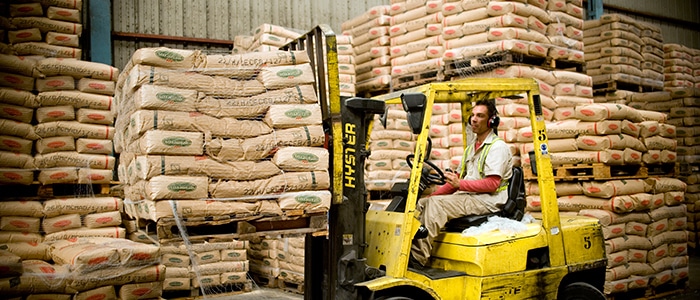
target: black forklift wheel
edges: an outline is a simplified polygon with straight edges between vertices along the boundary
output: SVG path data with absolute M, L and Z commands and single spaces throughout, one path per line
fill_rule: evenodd
M 558 300 L 605 300 L 606 298 L 604 294 L 599 290 L 590 284 L 583 282 L 576 282 L 570 284 L 564 288 L 558 298 Z

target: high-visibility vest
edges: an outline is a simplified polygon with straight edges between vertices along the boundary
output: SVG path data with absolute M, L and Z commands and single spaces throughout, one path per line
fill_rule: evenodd
M 492 146 L 495 142 L 500 140 L 503 141 L 503 139 L 499 137 L 495 137 L 491 143 L 484 146 L 479 156 L 478 161 L 478 170 L 480 178 L 483 179 L 484 177 L 484 169 L 485 161 L 486 157 Z M 472 153 L 475 144 L 469 144 L 466 149 L 462 159 L 461 166 L 460 178 L 463 178 L 466 174 L 467 169 L 466 162 L 467 157 Z M 509 181 L 502 178 L 499 187 L 495 192 L 500 192 L 506 190 L 508 187 Z

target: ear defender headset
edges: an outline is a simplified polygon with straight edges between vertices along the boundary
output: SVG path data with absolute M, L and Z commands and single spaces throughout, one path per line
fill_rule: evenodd
M 494 101 L 484 100 L 482 100 L 477 102 L 475 106 L 478 105 L 483 105 L 487 106 L 487 110 L 491 113 L 491 115 L 487 123 L 487 127 L 493 129 L 494 133 L 497 133 L 497 128 L 500 123 L 500 118 L 497 111 Z M 471 115 L 470 115 L 467 121 L 468 124 L 471 124 Z

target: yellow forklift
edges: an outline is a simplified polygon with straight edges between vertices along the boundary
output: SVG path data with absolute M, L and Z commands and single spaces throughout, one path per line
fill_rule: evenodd
M 603 292 L 606 262 L 603 237 L 599 220 L 585 217 L 560 217 L 558 209 L 547 136 L 537 82 L 531 79 L 468 79 L 459 81 L 429 84 L 373 98 L 340 98 L 339 93 L 337 47 L 334 33 L 327 26 L 321 25 L 286 46 L 290 50 L 306 50 L 311 55 L 329 148 L 333 199 L 328 215 L 328 236 L 307 235 L 306 241 L 305 299 L 605 299 Z M 445 182 L 443 172 L 429 161 L 429 131 L 433 105 L 440 103 L 460 103 L 465 129 L 473 101 L 506 97 L 523 96 L 528 100 L 535 150 L 530 154 L 538 180 L 542 205 L 542 218 L 526 225 L 525 231 L 509 235 L 499 231 L 466 236 L 461 233 L 463 229 L 479 224 L 491 216 L 468 217 L 452 220 L 435 240 L 428 268 L 416 269 L 409 267 L 411 244 L 421 225 L 414 216 L 416 201 L 428 186 Z M 373 123 L 374 115 L 383 115 L 388 104 L 401 104 L 406 112 L 409 125 L 416 137 L 416 149 L 406 160 L 411 167 L 410 179 L 392 188 L 393 199 L 386 210 L 368 210 L 369 194 L 364 184 L 365 161 L 369 154 L 369 138 L 372 128 L 381 125 Z M 497 215 L 518 220 L 523 216 L 525 199 L 521 170 L 514 168 L 514 175 L 510 182 L 508 202 Z

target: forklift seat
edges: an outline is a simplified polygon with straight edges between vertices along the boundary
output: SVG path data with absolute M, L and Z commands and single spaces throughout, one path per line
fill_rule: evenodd
M 507 218 L 519 221 L 523 218 L 526 204 L 523 174 L 522 168 L 515 166 L 512 171 L 512 176 L 510 179 L 507 192 L 508 194 L 508 199 L 500 211 L 495 213 L 482 215 L 473 215 L 452 219 L 445 226 L 445 231 L 450 232 L 461 232 L 465 229 L 474 226 L 478 226 L 488 220 L 489 217 L 496 216 Z

